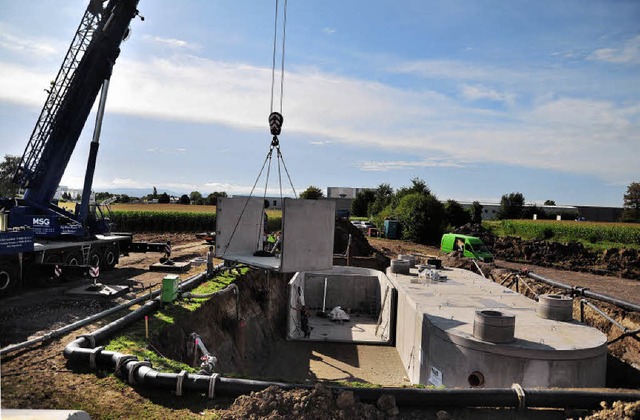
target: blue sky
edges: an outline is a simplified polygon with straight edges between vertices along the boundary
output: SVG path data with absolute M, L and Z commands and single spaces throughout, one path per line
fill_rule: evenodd
M 281 150 L 298 193 L 312 184 L 323 189 L 329 186 L 375 187 L 384 182 L 395 188 L 410 185 L 410 179 L 420 176 L 440 199 L 498 201 L 503 194 L 520 191 L 530 203 L 553 199 L 558 204 L 620 206 L 628 184 L 640 179 L 640 1 L 401 1 L 290 1 L 288 5 Z M 135 19 L 112 76 L 94 184 L 96 191 L 156 187 L 161 191 L 248 194 L 269 149 L 270 137 L 267 120 L 270 110 L 271 71 L 275 2 L 194 0 L 190 1 L 141 0 L 138 8 L 146 20 Z M 0 0 L 0 154 L 22 154 L 46 97 L 45 88 L 54 79 L 88 1 L 32 0 L 27 10 L 22 2 Z M 91 116 L 61 183 L 81 188 L 93 123 Z M 278 184 L 272 168 L 268 194 L 277 194 Z M 264 192 L 264 176 L 257 192 Z

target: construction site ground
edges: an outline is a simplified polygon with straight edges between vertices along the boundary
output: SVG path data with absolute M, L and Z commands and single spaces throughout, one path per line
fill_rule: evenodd
M 2 357 L 1 368 L 1 408 L 60 409 L 84 409 L 94 418 L 250 418 L 383 418 L 392 416 L 396 412 L 390 407 L 367 407 L 353 401 L 338 401 L 320 387 L 310 391 L 282 391 L 274 390 L 232 400 L 228 399 L 211 400 L 199 395 L 176 396 L 170 392 L 130 386 L 122 379 L 108 372 L 75 372 L 68 369 L 62 351 L 69 341 L 102 325 L 104 321 L 77 330 L 63 337 Z M 355 345 L 337 346 L 326 343 L 282 343 L 282 358 L 273 369 L 296 371 L 298 381 L 355 381 L 386 386 L 408 386 L 400 360 L 393 347 Z M 0 301 L 0 338 L 2 347 L 37 336 L 113 306 L 115 302 L 88 300 L 66 297 L 63 290 L 87 281 L 76 281 L 42 289 L 32 289 Z M 528 266 L 532 270 L 550 278 L 570 284 L 578 284 L 596 291 L 639 303 L 638 281 L 627 279 Z M 133 254 L 120 260 L 119 268 L 101 274 L 100 281 L 106 284 L 134 279 L 138 289 L 158 289 L 164 274 L 149 271 L 149 266 L 158 260 L 159 254 Z M 172 240 L 174 260 L 183 261 L 206 256 L 209 245 L 190 234 L 152 235 L 137 235 L 135 239 L 145 241 Z M 370 238 L 371 245 L 381 253 L 394 259 L 398 254 L 439 255 L 439 249 L 407 242 Z M 454 418 L 444 412 L 401 409 L 398 418 Z M 204 271 L 204 265 L 194 265 L 182 278 Z M 522 265 L 497 261 L 496 266 L 521 269 Z M 613 408 L 610 415 L 603 410 L 598 418 L 619 418 Z M 637 349 L 633 346 L 629 351 L 630 363 L 639 356 Z M 316 411 L 304 411 L 301 404 L 302 400 Z M 471 414 L 458 413 L 458 418 L 474 418 Z M 623 311 L 618 314 L 625 319 Z

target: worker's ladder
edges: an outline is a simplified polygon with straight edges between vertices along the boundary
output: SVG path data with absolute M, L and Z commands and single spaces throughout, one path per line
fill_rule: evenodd
M 83 265 L 89 265 L 90 261 L 89 260 L 91 248 L 91 244 L 82 244 L 81 247 L 81 249 L 83 257 Z

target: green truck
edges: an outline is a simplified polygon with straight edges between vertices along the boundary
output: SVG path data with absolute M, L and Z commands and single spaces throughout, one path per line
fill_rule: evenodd
M 441 243 L 441 251 L 447 253 L 456 252 L 460 252 L 462 256 L 477 259 L 486 263 L 490 263 L 493 262 L 493 256 L 491 253 L 479 238 L 471 236 L 451 233 L 447 233 L 442 236 Z

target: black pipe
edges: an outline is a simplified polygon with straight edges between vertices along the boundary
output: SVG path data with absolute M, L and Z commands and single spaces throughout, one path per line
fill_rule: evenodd
M 588 289 L 577 286 L 572 286 L 552 280 L 537 274 L 527 271 L 526 275 L 531 278 L 558 288 L 571 291 L 571 294 L 575 296 L 583 296 L 609 303 L 630 311 L 640 312 L 640 305 L 625 301 L 606 295 L 592 291 Z

